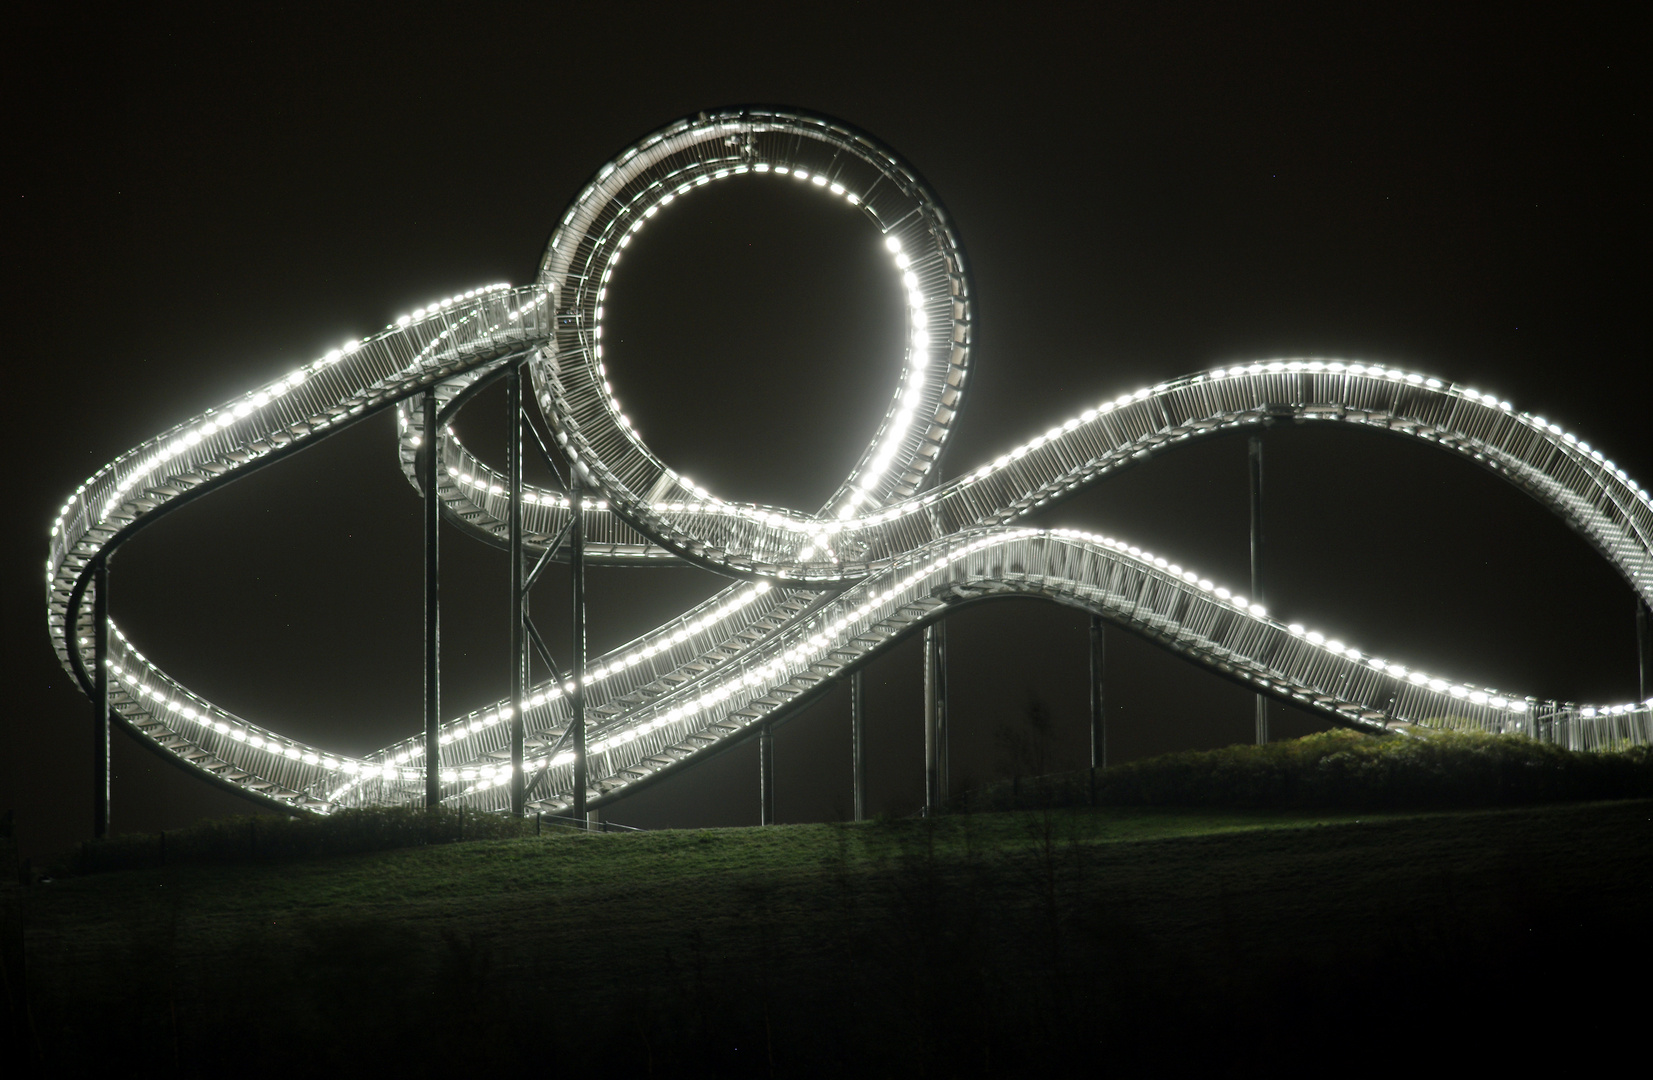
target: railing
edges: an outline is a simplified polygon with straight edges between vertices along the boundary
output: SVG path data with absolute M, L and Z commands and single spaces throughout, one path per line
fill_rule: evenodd
M 1583 750 L 1653 741 L 1648 705 L 1583 706 L 1459 685 L 1313 640 L 1219 596 L 1216 586 L 1141 558 L 1116 541 L 977 525 L 1011 519 L 1156 450 L 1286 410 L 1300 418 L 1377 425 L 1478 457 L 1577 525 L 1646 596 L 1653 517 L 1645 492 L 1575 437 L 1467 391 L 1403 372 L 1301 361 L 1195 375 L 1093 410 L 940 489 L 848 524 L 842 532 L 869 536 L 869 552 L 922 540 L 894 557 L 833 568 L 841 580 L 860 578 L 827 593 L 739 584 L 593 664 L 588 701 L 593 714 L 592 759 L 606 764 L 593 789 L 611 792 L 746 729 L 954 603 L 996 594 L 1045 595 L 1131 627 L 1200 662 L 1267 692 L 1356 725 L 1518 731 Z M 494 319 L 532 299 L 533 290 L 515 290 L 487 308 L 434 316 L 416 334 L 390 333 L 352 352 L 366 361 L 334 377 L 342 355 L 239 418 L 237 402 L 151 440 L 101 473 L 72 500 L 53 539 L 52 616 L 60 628 L 65 595 L 102 545 L 194 488 L 209 486 L 282 447 L 320 436 L 354 410 L 418 391 L 445 369 L 534 341 L 545 322 L 502 333 Z M 116 630 L 111 648 L 115 709 L 134 727 L 197 767 L 279 800 L 320 807 L 413 799 L 423 778 L 419 744 L 409 739 L 357 763 L 295 743 L 206 703 L 145 661 Z M 504 791 L 499 759 L 506 746 L 501 703 L 448 723 L 451 797 L 478 806 L 496 805 Z M 537 687 L 529 725 L 551 807 L 564 805 L 568 768 L 551 753 L 568 721 L 557 687 Z M 443 496 L 464 505 L 463 527 L 498 535 L 497 492 L 478 502 L 456 483 Z M 701 508 L 684 516 L 684 532 L 710 517 L 743 522 L 748 536 L 779 527 L 769 518 Z M 545 496 L 530 529 L 554 533 L 568 511 Z M 444 460 L 491 475 L 452 442 L 443 443 Z M 628 530 L 611 512 L 593 503 L 591 518 Z M 971 531 L 934 534 L 969 514 Z M 728 552 L 735 529 L 706 538 Z M 623 539 L 639 557 L 662 548 Z M 962 581 L 956 553 L 967 548 L 969 576 Z
M 1526 491 L 1589 539 L 1647 603 L 1653 603 L 1653 498 L 1621 469 L 1569 431 L 1470 388 L 1390 367 L 1314 359 L 1269 361 L 1207 371 L 1098 402 L 952 482 L 915 494 L 949 432 L 969 366 L 970 303 L 962 258 L 939 204 L 893 153 L 819 119 L 770 114 L 685 122 L 632 150 L 576 201 L 554 239 L 540 285 L 482 288 L 443 301 L 145 442 L 102 469 L 72 493 L 52 526 L 47 572 L 48 626 L 63 664 L 91 694 L 93 564 L 167 511 L 383 408 L 400 405 L 398 455 L 411 483 L 419 450 L 434 436 L 443 511 L 463 531 L 496 544 L 506 538 L 510 485 L 444 430 L 429 433 L 410 399 L 430 391 L 444 407 L 504 364 L 528 363 L 551 431 L 550 453 L 578 457 L 587 478 L 587 550 L 594 560 L 625 563 L 678 557 L 747 579 L 590 664 L 583 673 L 592 796 L 612 795 L 751 732 L 917 628 L 960 605 L 999 595 L 1040 596 L 1102 616 L 1247 686 L 1357 728 L 1425 733 L 1442 727 L 1517 732 L 1584 750 L 1653 742 L 1653 702 L 1584 706 L 1456 682 L 1363 653 L 1315 629 L 1279 623 L 1243 596 L 1174 562 L 1110 537 L 1017 528 L 1016 520 L 1133 463 L 1202 436 L 1281 418 L 1371 426 L 1468 456 Z M 901 388 L 856 470 L 818 515 L 724 501 L 675 474 L 638 439 L 605 384 L 597 321 L 604 282 L 626 241 L 659 206 L 705 182 L 784 164 L 816 187 L 852 201 L 885 231 L 904 281 L 914 333 Z M 195 695 L 144 658 L 111 623 L 108 669 L 115 715 L 189 766 L 281 805 L 318 810 L 423 799 L 425 743 L 409 738 L 361 759 L 328 753 L 249 722 Z M 502 809 L 510 786 L 509 702 L 500 702 L 442 725 L 442 798 L 479 809 Z M 524 719 L 530 795 L 541 814 L 573 805 L 567 688 L 550 680 L 530 689 Z M 530 486 L 521 497 L 527 550 L 542 551 L 570 520 L 567 491 Z M 752 133 L 751 149 L 731 159 L 729 131 Z M 832 151 L 798 150 L 812 139 Z

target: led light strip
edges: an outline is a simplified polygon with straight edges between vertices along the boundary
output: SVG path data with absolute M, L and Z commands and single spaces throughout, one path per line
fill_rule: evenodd
M 981 477 L 992 474 L 1117 409 L 1175 392 L 1180 386 L 1269 373 L 1313 373 L 1344 374 L 1415 386 L 1509 413 L 1512 409 L 1480 392 L 1427 385 L 1438 380 L 1379 366 L 1313 361 L 1283 361 L 1237 369 L 1224 369 L 1108 400 L 1071 421 L 1050 430 L 969 475 Z M 1461 683 L 1452 683 L 1387 661 L 1363 656 L 1360 651 L 1294 625 L 1286 629 L 1333 657 L 1362 662 L 1383 673 L 1472 704 L 1484 704 L 1518 715 L 1533 707 L 1531 699 Z M 284 756 L 329 767 L 351 778 L 335 792 L 341 799 L 366 780 L 398 780 L 410 785 L 420 779 L 420 769 L 409 766 L 423 751 L 412 743 L 385 759 L 362 763 L 338 759 L 338 764 L 308 748 L 281 743 Z M 1267 614 L 1243 597 L 1160 557 L 1108 538 L 1061 530 L 1048 535 L 1100 544 L 1122 552 L 1223 601 L 1259 621 Z M 615 750 L 669 726 L 686 736 L 702 716 L 732 695 L 702 694 L 694 707 L 650 716 L 593 743 L 594 752 Z M 718 619 L 697 621 L 673 634 L 650 636 L 640 650 L 604 661 L 585 677 L 588 686 L 608 678 L 675 639 L 679 643 Z M 444 776 L 460 782 L 477 777 L 465 790 L 473 794 L 496 784 L 502 775 L 498 763 L 479 761 L 445 770 Z M 1556 426 L 1536 417 L 1523 418 L 1530 428 L 1558 437 L 1563 444 L 1574 447 L 1616 478 L 1623 471 L 1576 437 L 1552 430 Z M 815 642 L 815 652 L 794 643 L 778 659 L 788 672 L 818 662 L 820 654 L 839 644 L 830 631 Z M 509 704 L 503 704 L 448 726 L 445 738 L 450 744 L 463 737 L 457 729 L 468 727 L 472 735 L 509 717 Z M 1611 706 L 1587 706 L 1575 710 L 1580 717 L 1617 716 L 1647 711 L 1645 705 L 1622 704 Z M 1009 530 L 974 543 L 972 550 L 1034 534 L 1025 530 Z M 554 686 L 537 690 L 534 705 L 552 703 L 561 695 Z M 1646 492 L 1625 478 L 1627 486 L 1645 506 Z M 532 767 L 558 767 L 560 759 L 531 761 Z M 778 676 L 777 659 L 759 671 Z M 232 719 L 220 711 L 214 725 L 232 723 Z M 202 707 L 199 712 L 205 717 L 211 707 Z
M 1277 360 L 1220 368 L 1104 400 L 946 485 L 917 493 L 956 412 L 968 354 L 969 284 L 944 214 L 900 160 L 831 121 L 773 111 L 719 115 L 674 125 L 626 152 L 575 200 L 553 240 L 539 286 L 513 290 L 498 284 L 444 298 L 128 452 L 77 488 L 50 526 L 48 625 L 65 665 L 80 679 L 91 652 L 86 587 L 95 558 L 172 505 L 375 407 L 400 402 L 398 437 L 405 470 L 427 434 L 407 402 L 427 389 L 450 396 L 503 356 L 534 355 L 537 392 L 559 443 L 598 492 L 585 500 L 588 516 L 621 539 L 606 550 L 617 561 L 673 553 L 753 578 L 592 664 L 579 678 L 598 706 L 590 744 L 597 792 L 619 790 L 744 729 L 953 605 L 988 595 L 1041 595 L 1100 613 L 1230 676 L 1358 727 L 1416 726 L 1433 720 L 1542 734 L 1581 746 L 1653 741 L 1653 702 L 1578 707 L 1476 686 L 1363 653 L 1320 631 L 1274 621 L 1259 605 L 1168 559 L 1095 533 L 1007 528 L 1007 523 L 1137 459 L 1190 438 L 1279 415 L 1375 425 L 1468 454 L 1526 488 L 1585 534 L 1647 599 L 1653 599 L 1653 499 L 1622 468 L 1572 433 L 1497 396 L 1385 365 L 1314 359 Z M 679 194 L 741 172 L 783 172 L 763 156 L 768 135 L 797 151 L 799 131 L 835 152 L 850 144 L 879 179 L 844 184 L 827 168 L 788 163 L 784 174 L 844 198 L 878 224 L 908 294 L 909 344 L 894 402 L 857 469 L 818 515 L 724 501 L 656 461 L 636 436 L 604 378 L 598 332 L 608 276 L 587 293 L 558 266 L 612 267 L 641 226 Z M 316 810 L 421 797 L 423 744 L 411 738 L 365 758 L 326 753 L 237 718 L 171 681 L 113 627 L 108 666 L 118 714 L 189 764 L 274 801 Z M 497 810 L 509 771 L 499 751 L 511 705 L 504 701 L 443 724 L 445 796 Z M 497 536 L 505 492 L 500 477 L 445 432 L 435 432 L 447 474 L 439 493 L 468 532 Z M 530 736 L 549 749 L 566 726 L 565 685 L 542 683 L 528 698 Z M 542 748 L 526 764 L 547 782 L 542 807 L 567 803 L 568 752 Z M 568 518 L 566 494 L 534 487 L 526 501 L 555 529 Z M 581 430 L 608 416 L 625 460 L 602 461 Z M 602 408 L 583 414 L 566 398 L 582 369 Z M 730 165 L 705 149 L 720 139 L 744 158 Z M 616 510 L 642 529 L 640 536 L 613 520 Z M 771 588 L 802 580 L 819 591 Z
M 784 176 L 846 199 L 876 227 L 900 277 L 908 320 L 905 354 L 892 403 L 862 460 L 819 515 L 847 519 L 863 509 L 911 495 L 933 464 L 951 428 L 968 368 L 969 289 L 961 250 L 944 211 L 913 172 L 892 152 L 834 122 L 776 110 L 739 110 L 672 125 L 623 153 L 577 197 L 552 238 L 539 277 L 558 300 L 559 334 L 534 364 L 537 396 L 560 445 L 584 472 L 595 465 L 604 475 L 593 479 L 626 515 L 650 520 L 658 543 L 681 554 L 725 544 L 718 531 L 659 508 L 693 504 L 744 521 L 752 535 L 738 547 L 751 555 L 751 569 L 802 560 L 817 565 L 798 576 L 830 580 L 837 557 L 819 525 L 806 532 L 794 516 L 751 505 L 729 503 L 660 461 L 644 444 L 612 391 L 604 355 L 602 316 L 612 276 L 634 236 L 667 205 L 698 187 L 738 175 Z M 592 445 L 622 448 L 596 455 Z
M 491 285 L 440 301 L 366 339 L 350 341 L 285 377 L 151 439 L 95 473 L 69 497 L 49 529 L 50 549 L 47 561 L 48 629 L 65 667 L 88 688 L 92 653 L 91 630 L 78 625 L 88 617 L 91 570 L 98 557 L 169 508 L 285 451 L 326 436 L 335 426 L 433 384 L 445 375 L 502 354 L 524 352 L 547 337 L 543 289 Z M 201 769 L 280 803 L 314 805 L 303 789 L 324 771 L 360 771 L 362 763 L 276 736 L 192 695 L 130 647 L 121 628 L 112 623 L 109 667 L 118 694 L 117 711 L 137 730 Z
M 805 535 L 819 547 L 845 535 L 867 538 L 873 556 L 892 557 L 919 540 L 884 541 L 889 523 L 920 523 L 939 513 L 950 530 L 1004 520 L 1043 505 L 1054 493 L 1070 489 L 1176 440 L 1261 421 L 1265 408 L 1301 420 L 1336 420 L 1376 425 L 1402 434 L 1436 441 L 1484 462 L 1493 448 L 1441 424 L 1430 412 L 1455 413 L 1458 423 L 1470 423 L 1465 408 L 1520 425 L 1581 467 L 1604 470 L 1628 521 L 1643 520 L 1623 553 L 1604 551 L 1642 589 L 1652 568 L 1637 569 L 1635 550 L 1646 546 L 1650 528 L 1645 519 L 1653 500 L 1624 470 L 1580 438 L 1538 415 L 1516 413 L 1507 401 L 1421 374 L 1382 365 L 1319 360 L 1279 360 L 1200 373 L 1101 401 L 944 486 L 854 519 L 819 521 L 766 508 L 695 501 L 650 504 L 650 509 L 662 515 L 723 515 L 765 528 Z M 1293 390 L 1289 405 L 1278 400 L 1270 382 L 1280 375 L 1313 375 L 1318 384 Z M 1238 390 L 1198 410 L 1188 394 L 1226 381 Z M 498 474 L 470 458 L 475 489 L 503 489 Z M 868 572 L 865 564 L 845 563 L 820 576 L 847 582 Z M 622 559 L 658 553 L 644 542 L 615 556 Z M 1569 507 L 1542 492 L 1534 492 L 1559 514 L 1569 517 Z M 1159 428 L 1168 405 L 1180 408 L 1167 433 Z M 1016 488 L 1006 489 L 1003 478 L 1014 465 Z M 1370 398 L 1373 387 L 1392 396 L 1381 403 Z M 1588 534 L 1589 523 L 1572 516 L 1568 518 Z M 492 515 L 489 527 L 501 527 L 502 516 Z M 411 482 L 411 455 L 403 453 Z M 1128 419 L 1110 427 L 1115 414 Z M 994 507 L 986 514 L 973 508 L 983 505 Z
M 903 288 L 908 325 L 903 387 L 890 423 L 878 439 L 878 449 L 855 478 L 853 487 L 837 509 L 837 517 L 847 519 L 871 499 L 899 453 L 903 441 L 922 405 L 925 370 L 929 364 L 932 344 L 927 309 L 929 302 L 897 235 L 887 235 L 884 240 Z M 844 199 L 852 207 L 862 206 L 861 197 L 821 173 L 811 174 L 806 168 L 762 162 L 723 168 L 682 183 L 637 215 L 622 237 L 603 272 L 597 294 L 592 336 L 603 393 L 616 420 L 628 431 L 636 434 L 633 424 L 614 393 L 603 358 L 603 320 L 610 281 L 619 264 L 623 251 L 657 213 L 675 200 L 715 181 L 743 175 L 790 177 Z M 703 512 L 753 513 L 757 510 L 722 500 L 691 479 L 667 468 L 666 472 L 677 485 L 694 495 Z M 810 530 L 808 523 L 784 519 L 776 524 L 801 532 Z M 683 513 L 684 504 L 651 504 L 662 513 Z

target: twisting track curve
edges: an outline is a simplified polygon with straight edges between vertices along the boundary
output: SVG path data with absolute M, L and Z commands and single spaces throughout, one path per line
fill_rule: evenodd
M 559 448 L 586 488 L 586 559 L 617 564 L 682 558 L 735 578 L 736 583 L 670 622 L 586 665 L 589 797 L 595 805 L 701 757 L 805 702 L 869 656 L 961 604 L 996 595 L 1042 596 L 1093 613 L 1256 689 L 1359 729 L 1421 731 L 1440 725 L 1525 733 L 1584 749 L 1653 741 L 1653 702 L 1585 706 L 1445 680 L 1362 652 L 1313 629 L 1276 622 L 1259 606 L 1169 559 L 1105 536 L 1017 527 L 1018 518 L 1183 440 L 1278 419 L 1366 425 L 1464 454 L 1529 493 L 1584 537 L 1653 605 L 1653 502 L 1645 489 L 1575 434 L 1478 390 L 1396 367 L 1317 359 L 1272 360 L 1206 371 L 1092 403 L 1018 447 L 947 483 L 926 487 L 958 411 L 969 378 L 972 306 L 968 271 L 950 220 L 921 179 L 895 153 L 843 123 L 789 109 L 728 109 L 675 123 L 632 146 L 597 173 L 560 220 L 533 285 L 482 287 L 438 302 L 135 447 L 97 472 L 69 496 L 53 524 L 46 568 L 48 627 L 62 664 L 93 695 L 95 564 L 162 514 L 385 408 L 399 409 L 400 461 L 414 487 L 419 453 L 439 454 L 439 499 L 449 522 L 495 544 L 507 533 L 507 483 L 446 431 L 426 432 L 416 400 L 429 391 L 448 413 L 490 376 L 523 362 Z M 827 504 L 815 513 L 724 501 L 659 460 L 637 436 L 607 381 L 601 330 L 608 284 L 633 235 L 676 199 L 732 177 L 805 186 L 855 205 L 884 239 L 907 302 L 909 335 L 900 381 L 864 455 Z M 423 799 L 423 741 L 416 737 L 358 759 L 302 744 L 217 707 L 168 677 L 111 626 L 107 668 L 114 716 L 189 767 L 281 806 L 316 811 Z M 509 700 L 445 722 L 441 738 L 443 799 L 491 810 L 509 805 Z M 526 698 L 530 808 L 561 812 L 573 803 L 567 686 L 542 682 Z M 570 517 L 568 492 L 532 487 L 523 490 L 525 543 L 531 558 L 554 546 Z

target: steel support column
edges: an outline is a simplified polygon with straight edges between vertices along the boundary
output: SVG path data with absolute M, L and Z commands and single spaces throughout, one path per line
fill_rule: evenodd
M 866 820 L 866 776 L 863 685 L 861 669 L 851 673 L 850 686 L 852 776 L 852 816 L 855 821 Z
M 1650 632 L 1648 607 L 1639 594 L 1634 596 L 1636 608 L 1636 638 L 1638 662 L 1638 702 L 1645 703 L 1653 696 L 1653 654 L 1653 633 Z
M 1104 685 L 1106 665 L 1104 622 L 1100 616 L 1092 615 L 1090 621 L 1090 720 L 1091 768 L 1107 768 L 1108 756 Z
M 510 566 L 510 595 L 509 638 L 511 715 L 510 726 L 510 794 L 512 815 L 521 818 L 525 812 L 525 784 L 524 761 L 527 642 L 525 614 L 522 506 L 521 365 L 513 359 L 506 376 L 508 524 L 508 543 Z
M 945 801 L 949 787 L 948 762 L 946 639 L 946 620 L 939 620 L 926 626 L 923 631 L 924 653 L 924 720 L 926 768 L 926 814 L 937 812 Z
M 770 723 L 759 724 L 758 736 L 760 803 L 760 825 L 775 825 L 773 745 L 773 734 Z
M 578 473 L 579 465 L 571 461 L 569 494 L 571 513 L 571 526 L 569 534 L 572 605 L 572 634 L 570 672 L 573 688 L 569 696 L 572 751 L 574 755 L 572 786 L 572 815 L 583 829 L 585 823 L 588 779 L 584 687 L 586 660 L 586 629 L 583 514 L 584 504 L 583 488 Z
M 440 756 L 440 692 L 439 688 L 440 632 L 439 524 L 440 502 L 437 489 L 439 464 L 437 450 L 438 412 L 436 394 L 432 389 L 423 398 L 423 430 L 418 467 L 423 497 L 424 569 L 424 729 L 425 799 L 427 807 L 437 807 L 441 801 Z
M 1264 605 L 1263 558 L 1263 453 L 1262 434 L 1251 434 L 1248 443 L 1250 514 L 1251 602 Z M 1265 695 L 1257 694 L 1255 704 L 1255 733 L 1258 746 L 1269 742 L 1268 703 Z
M 110 715 L 108 573 L 106 556 L 99 555 L 95 560 L 93 570 L 93 596 L 94 687 L 92 740 L 93 837 L 101 840 L 107 836 L 110 820 Z

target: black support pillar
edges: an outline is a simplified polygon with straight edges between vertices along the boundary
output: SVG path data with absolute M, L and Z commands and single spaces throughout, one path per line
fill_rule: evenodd
M 1653 632 L 1650 632 L 1648 606 L 1637 593 L 1634 597 L 1635 603 L 1636 637 L 1638 664 L 1638 702 L 1646 703 L 1653 695 Z
M 1105 641 L 1105 626 L 1100 616 L 1092 615 L 1090 619 L 1090 725 L 1091 769 L 1106 768 L 1108 764 L 1108 751 L 1105 706 L 1105 678 L 1106 664 Z
M 775 813 L 774 794 L 775 786 L 773 756 L 773 733 L 770 723 L 760 724 L 758 733 L 760 804 L 760 825 L 771 825 L 775 823 Z
M 1264 605 L 1263 556 L 1263 452 L 1262 435 L 1258 433 L 1250 436 L 1248 445 L 1250 512 L 1251 602 Z M 1256 743 L 1261 746 L 1269 742 L 1268 704 L 1265 695 L 1258 693 L 1255 703 L 1255 723 Z
M 437 491 L 439 464 L 437 450 L 437 398 L 433 390 L 426 393 L 423 400 L 423 431 L 418 467 L 423 499 L 424 558 L 424 729 L 425 798 L 427 807 L 437 807 L 441 801 L 440 754 L 440 606 L 439 541 L 440 502 Z
M 508 540 L 510 567 L 510 596 L 509 635 L 511 716 L 510 723 L 510 794 L 512 815 L 521 818 L 525 812 L 525 787 L 524 756 L 527 673 L 527 636 L 525 630 L 525 612 L 522 504 L 522 444 L 521 365 L 512 359 L 506 378 L 508 426 L 507 430 Z
M 588 776 L 584 692 L 584 676 L 586 664 L 586 621 L 583 518 L 584 496 L 577 463 L 571 461 L 569 493 L 571 513 L 571 526 L 569 535 L 572 606 L 571 678 L 573 686 L 570 696 L 570 723 L 572 730 L 573 771 L 572 814 L 578 827 L 585 828 Z
M 925 807 L 927 815 L 937 812 L 945 801 L 948 790 L 948 761 L 946 641 L 946 621 L 939 620 L 926 626 L 923 633 L 924 653 L 924 718 L 926 773 Z
M 108 584 L 107 557 L 100 554 L 93 564 L 93 589 L 94 691 L 92 733 L 93 837 L 101 840 L 107 836 L 110 822 L 110 710 Z
M 851 739 L 852 765 L 852 816 L 855 821 L 866 820 L 866 788 L 865 721 L 862 671 L 856 670 L 850 679 Z

